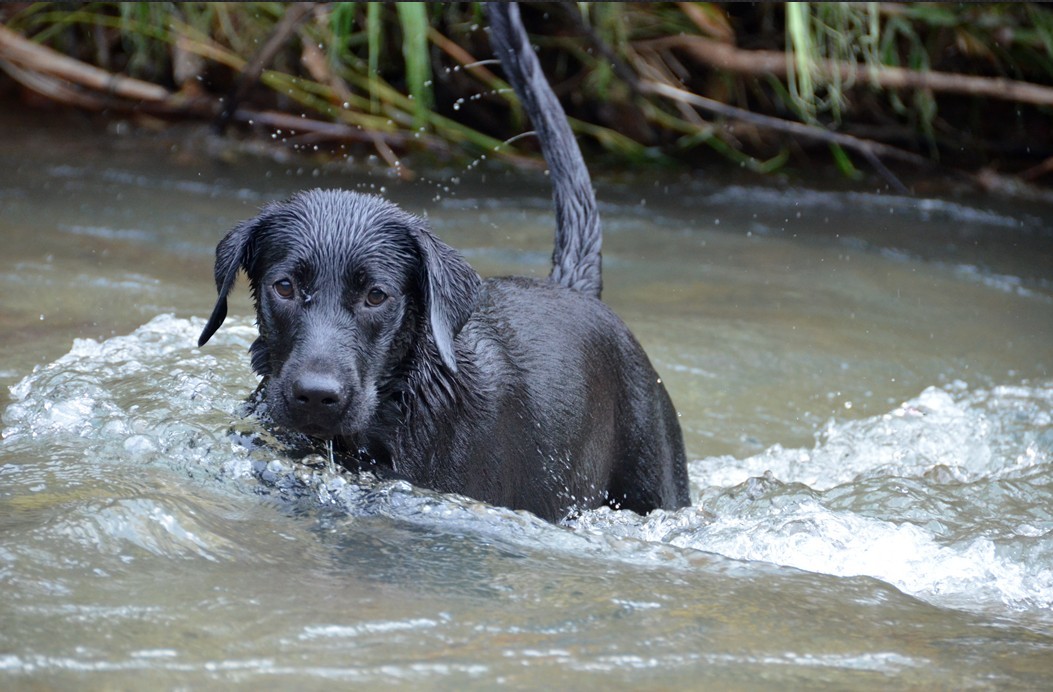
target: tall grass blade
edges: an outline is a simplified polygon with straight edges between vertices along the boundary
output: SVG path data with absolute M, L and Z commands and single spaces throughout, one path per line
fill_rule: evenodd
M 382 47 L 381 43 L 382 37 L 381 2 L 367 2 L 367 59 L 369 82 L 368 88 L 372 113 L 380 113 L 380 100 L 378 95 L 379 87 L 379 58 Z
M 793 52 L 787 57 L 790 70 L 789 87 L 794 102 L 803 118 L 814 123 L 816 112 L 815 84 L 813 78 L 817 57 L 817 53 L 810 26 L 810 2 L 789 2 L 785 5 L 788 46 Z
M 402 31 L 402 49 L 406 70 L 407 89 L 414 100 L 415 128 L 422 128 L 429 121 L 429 114 L 432 106 L 431 77 L 428 37 L 428 29 L 429 25 L 426 4 L 422 2 L 398 2 L 396 6 Z

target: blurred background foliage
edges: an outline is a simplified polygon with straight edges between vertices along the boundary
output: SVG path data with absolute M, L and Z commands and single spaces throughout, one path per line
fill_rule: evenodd
M 971 171 L 993 170 L 1048 184 L 1053 172 L 1053 6 L 1042 3 L 887 3 L 871 2 L 709 3 L 700 2 L 538 3 L 522 3 L 524 20 L 547 73 L 584 145 L 610 165 L 702 165 L 717 157 L 756 171 L 834 164 L 851 177 L 874 155 L 914 166 L 931 162 Z M 520 161 L 536 156 L 533 138 L 515 138 L 529 127 L 491 54 L 482 3 L 354 2 L 341 3 L 39 2 L 1 5 L 0 94 L 8 103 L 58 104 L 163 122 L 189 118 L 210 121 L 233 136 L 279 136 L 284 145 L 320 154 L 373 151 L 394 167 L 407 158 L 432 162 L 466 161 L 489 155 Z M 80 78 L 64 59 L 102 70 L 104 85 Z M 136 80 L 162 90 L 135 92 Z

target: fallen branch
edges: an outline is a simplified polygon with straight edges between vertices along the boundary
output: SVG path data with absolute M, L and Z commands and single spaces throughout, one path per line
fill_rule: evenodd
M 1039 164 L 1024 171 L 1020 174 L 1021 178 L 1028 181 L 1034 180 L 1046 174 L 1053 172 L 1053 157 L 1049 157 Z
M 839 145 L 862 154 L 875 169 L 899 192 L 906 193 L 907 189 L 881 161 L 879 157 L 891 158 L 927 168 L 933 165 L 928 159 L 904 150 L 877 142 L 866 140 L 804 124 L 755 113 L 731 106 L 666 84 L 653 81 L 643 81 L 638 83 L 641 92 L 661 96 L 721 116 L 732 118 L 770 129 L 785 132 L 800 137 Z
M 815 62 L 816 75 L 828 79 L 839 78 L 846 81 L 865 79 L 875 86 L 890 89 L 923 89 L 946 93 L 955 93 L 1053 107 L 1053 88 L 1028 82 L 1006 79 L 932 71 L 918 71 L 892 66 L 869 66 L 864 64 L 824 59 Z M 646 49 L 657 50 L 682 49 L 697 60 L 722 70 L 758 76 L 774 75 L 785 78 L 788 74 L 787 55 L 783 52 L 739 49 L 731 45 L 710 40 L 700 36 L 672 36 L 639 42 L 635 44 Z
M 122 98 L 147 102 L 152 101 L 163 101 L 172 95 L 163 87 L 140 80 L 115 74 L 64 55 L 48 47 L 34 43 L 0 24 L 0 59 L 19 66 L 27 71 L 51 75 L 94 90 Z
M 13 79 L 28 89 L 53 101 L 92 111 L 102 111 L 114 102 L 113 98 L 104 97 L 95 92 L 74 88 L 68 81 L 46 74 L 25 69 L 20 65 L 0 58 L 0 67 Z

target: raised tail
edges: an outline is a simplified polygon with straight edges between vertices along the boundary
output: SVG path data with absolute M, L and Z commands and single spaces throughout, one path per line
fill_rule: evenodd
M 555 244 L 550 279 L 559 284 L 599 298 L 602 290 L 601 255 L 602 232 L 594 193 L 588 171 L 563 109 L 545 77 L 523 27 L 517 2 L 487 2 L 487 8 L 491 27 L 490 38 L 495 53 L 501 62 L 506 76 L 526 111 L 537 133 L 552 181 L 556 218 Z

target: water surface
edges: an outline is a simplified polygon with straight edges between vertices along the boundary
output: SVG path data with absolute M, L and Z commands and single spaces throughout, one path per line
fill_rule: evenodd
M 1050 210 L 977 197 L 936 199 L 695 180 L 609 182 L 599 188 L 605 216 L 605 298 L 635 331 L 670 388 L 686 434 L 694 507 L 646 517 L 600 509 L 557 527 L 527 515 L 370 478 L 331 474 L 322 463 L 296 464 L 246 442 L 256 427 L 236 412 L 256 383 L 245 352 L 255 335 L 244 286 L 232 302 L 232 316 L 205 349 L 194 344 L 214 301 L 211 252 L 224 231 L 265 202 L 317 184 L 384 193 L 431 223 L 484 274 L 546 274 L 552 226 L 544 179 L 473 171 L 429 175 L 415 185 L 307 163 L 221 155 L 205 137 L 101 136 L 73 121 L 4 122 L 12 142 L 0 155 L 0 405 L 4 406 L 0 460 L 0 676 L 9 686 L 225 686 L 236 682 L 317 688 L 345 682 L 484 689 L 494 686 L 729 687 L 1043 687 L 1053 669 L 1053 243 Z

